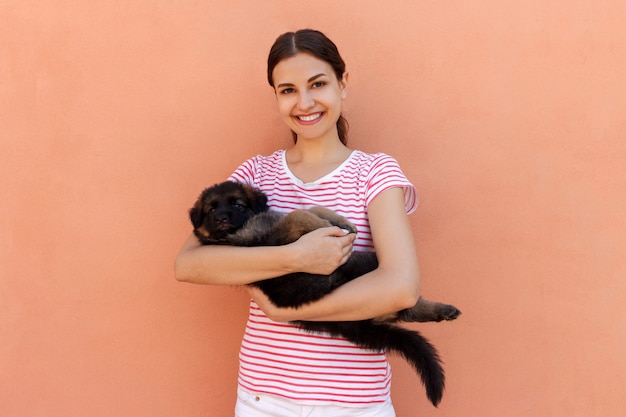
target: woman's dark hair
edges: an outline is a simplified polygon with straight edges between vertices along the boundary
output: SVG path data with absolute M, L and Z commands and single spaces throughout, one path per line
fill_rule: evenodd
M 304 29 L 294 32 L 288 32 L 281 35 L 277 38 L 272 47 L 269 54 L 268 59 L 267 73 L 270 86 L 274 87 L 273 76 L 273 71 L 276 65 L 283 60 L 294 56 L 302 52 L 310 54 L 328 63 L 333 69 L 338 80 L 342 80 L 345 70 L 345 64 L 335 44 L 320 31 L 309 29 Z M 345 145 L 347 144 L 348 122 L 341 114 L 336 124 L 340 141 Z M 295 143 L 297 139 L 296 132 L 292 132 Z

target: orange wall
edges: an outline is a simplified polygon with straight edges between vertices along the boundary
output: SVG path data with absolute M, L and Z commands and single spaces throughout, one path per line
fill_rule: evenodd
M 238 345 L 246 314 L 246 296 L 236 289 L 194 286 L 174 282 L 173 258 L 190 229 L 185 213 L 203 187 L 222 179 L 247 157 L 289 145 L 290 136 L 279 120 L 264 71 L 267 50 L 278 33 L 307 26 L 321 29 L 339 44 L 352 76 L 347 108 L 353 147 L 395 155 L 420 192 L 421 206 L 412 217 L 423 273 L 423 291 L 427 297 L 453 302 L 465 312 L 458 322 L 416 326 L 435 342 L 444 357 L 450 384 L 439 411 L 429 406 L 416 379 L 402 362 L 394 359 L 394 398 L 399 416 L 624 416 L 626 375 L 626 286 L 626 81 L 626 3 L 621 0 L 575 1 L 251 1 L 4 1 L 0 3 L 0 191 L 0 415 L 9 417 L 230 416 L 234 400 Z

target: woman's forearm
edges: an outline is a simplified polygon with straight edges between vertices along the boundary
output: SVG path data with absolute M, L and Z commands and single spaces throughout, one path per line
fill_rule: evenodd
M 289 254 L 290 249 L 286 246 L 262 247 L 238 247 L 222 245 L 212 245 L 204 246 L 198 243 L 194 236 L 190 236 L 181 249 L 176 259 L 175 266 L 175 276 L 178 281 L 200 284 L 217 285 L 244 285 L 256 281 L 282 275 L 291 272 L 292 265 L 289 260 L 293 257 Z
M 370 319 L 414 306 L 417 302 L 420 293 L 419 284 L 419 271 L 416 264 L 415 268 L 396 273 L 391 279 L 387 274 L 392 272 L 380 268 L 345 284 L 316 302 L 295 308 L 277 308 L 259 291 L 252 291 L 253 297 L 271 319 L 281 322 L 298 320 L 313 321 L 348 321 Z
M 419 286 L 415 283 L 420 281 L 414 277 L 410 277 L 408 272 L 403 280 L 396 276 L 393 280 L 389 280 L 383 270 L 378 269 L 339 288 L 327 297 L 328 308 L 322 303 L 317 307 L 317 311 L 312 311 L 306 320 L 319 321 L 341 321 L 362 320 L 376 317 L 396 312 L 400 310 L 414 306 L 417 302 L 419 297 Z M 414 272 L 419 275 L 418 271 Z
M 201 245 L 193 234 L 189 237 L 180 250 L 175 263 L 175 275 L 177 280 L 191 283 L 217 285 L 242 285 L 295 272 L 307 272 L 317 274 L 329 274 L 346 261 L 351 252 L 354 235 L 348 235 L 337 227 L 328 227 L 316 230 L 303 236 L 295 242 L 281 246 L 239 247 L 224 245 Z

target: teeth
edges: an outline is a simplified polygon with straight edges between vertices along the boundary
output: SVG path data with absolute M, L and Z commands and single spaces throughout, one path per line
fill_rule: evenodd
M 298 116 L 299 120 L 307 122 L 312 121 L 320 117 L 321 115 L 321 113 L 316 113 L 316 114 L 305 116 Z

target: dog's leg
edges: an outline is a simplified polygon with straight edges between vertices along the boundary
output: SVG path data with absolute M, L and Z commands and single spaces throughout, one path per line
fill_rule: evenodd
M 282 218 L 274 227 L 273 234 L 276 241 L 271 244 L 287 244 L 295 241 L 303 235 L 319 228 L 332 226 L 330 222 L 321 218 L 307 210 L 294 210 Z
M 454 320 L 461 315 L 461 311 L 455 307 L 455 306 L 427 300 L 420 296 L 419 300 L 415 306 L 411 308 L 403 310 L 397 313 L 394 321 L 415 322 L 439 322 L 444 320 L 449 321 Z
M 331 224 L 346 230 L 352 233 L 356 233 L 357 231 L 356 227 L 344 217 L 329 209 L 319 206 L 315 206 L 307 210 L 320 218 L 327 220 Z

